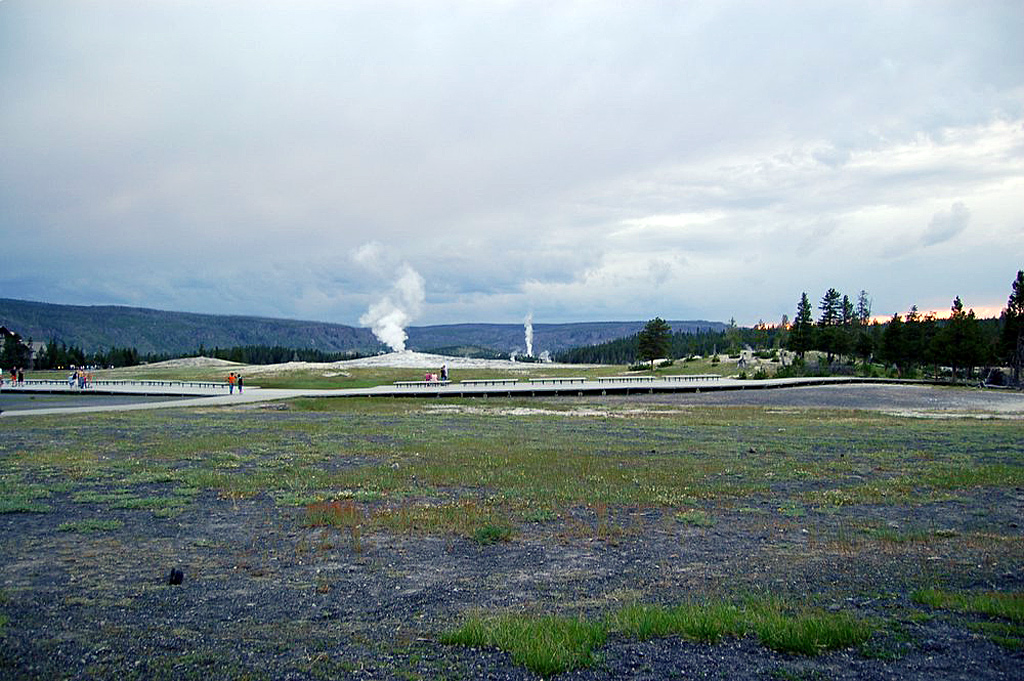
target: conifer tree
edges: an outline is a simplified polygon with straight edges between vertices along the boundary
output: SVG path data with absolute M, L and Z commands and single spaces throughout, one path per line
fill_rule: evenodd
M 657 316 L 648 322 L 638 336 L 638 358 L 643 361 L 650 361 L 652 370 L 654 369 L 654 360 L 665 357 L 669 350 L 671 326 L 664 320 Z
M 787 348 L 798 355 L 802 359 L 807 351 L 813 348 L 814 336 L 814 329 L 811 308 L 807 294 L 803 292 L 801 296 L 791 330 L 787 340 Z
M 819 305 L 820 315 L 818 323 L 818 349 L 827 353 L 827 362 L 831 364 L 836 354 L 842 352 L 842 325 L 844 310 L 843 296 L 835 289 L 830 287 L 823 297 Z
M 1015 280 L 1012 285 L 1012 290 L 1002 317 L 1002 347 L 1003 353 L 1013 371 L 1013 377 L 1014 383 L 1019 385 L 1022 366 L 1024 366 L 1024 270 L 1019 270 Z

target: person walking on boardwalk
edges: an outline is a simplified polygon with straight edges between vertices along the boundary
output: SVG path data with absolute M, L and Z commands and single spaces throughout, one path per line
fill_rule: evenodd
M 243 378 L 241 374 L 237 374 L 237 385 L 239 394 L 241 394 L 243 390 Z
M 236 378 L 234 372 L 231 372 L 227 378 L 227 381 L 229 385 L 229 394 L 233 394 L 236 381 Z

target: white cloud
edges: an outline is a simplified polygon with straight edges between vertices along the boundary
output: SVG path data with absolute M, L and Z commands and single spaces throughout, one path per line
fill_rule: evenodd
M 540 321 L 694 315 L 754 321 L 791 311 L 800 290 L 867 289 L 884 309 L 888 296 L 915 299 L 957 284 L 930 272 L 957 248 L 992 254 L 984 268 L 953 267 L 979 297 L 1006 299 L 1006 281 L 1023 262 L 1019 197 L 1024 194 L 1024 58 L 1018 46 L 1024 15 L 1019 3 L 862 5 L 787 3 L 570 4 L 425 2 L 133 2 L 53 3 L 0 3 L 0 206 L 0 232 L 10 257 L 0 275 L 3 295 L 66 302 L 117 302 L 202 311 L 299 315 L 353 324 L 391 285 L 403 261 L 425 279 L 420 322 L 517 321 L 531 308 Z
M 922 245 L 931 246 L 948 241 L 961 233 L 967 228 L 971 213 L 963 202 L 958 201 L 954 203 L 948 211 L 943 211 L 935 214 L 929 223 L 927 228 L 922 236 Z

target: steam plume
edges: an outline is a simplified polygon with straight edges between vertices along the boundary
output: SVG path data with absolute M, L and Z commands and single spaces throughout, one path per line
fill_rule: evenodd
M 405 262 L 399 269 L 399 276 L 390 293 L 371 306 L 365 314 L 360 317 L 360 324 L 371 327 L 373 334 L 381 341 L 397 352 L 405 351 L 405 342 L 408 337 L 404 329 L 419 314 L 425 298 L 425 289 L 423 277 Z
M 533 354 L 533 336 L 532 313 L 531 311 L 526 317 L 524 321 L 525 331 L 526 355 L 532 358 Z

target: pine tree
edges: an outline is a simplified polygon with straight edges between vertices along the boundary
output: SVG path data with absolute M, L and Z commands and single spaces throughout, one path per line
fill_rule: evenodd
M 638 336 L 638 358 L 643 361 L 650 361 L 652 370 L 654 369 L 654 360 L 665 357 L 669 349 L 671 327 L 663 319 L 656 317 L 648 322 Z
M 966 312 L 958 295 L 951 305 L 951 315 L 940 333 L 936 335 L 934 345 L 937 357 L 944 360 L 952 369 L 953 379 L 957 377 L 958 369 L 963 369 L 965 377 L 969 377 L 982 358 L 983 352 L 981 337 L 973 309 Z
M 820 315 L 818 323 L 819 330 L 818 337 L 818 349 L 827 353 L 827 362 L 831 364 L 836 354 L 842 351 L 842 332 L 841 327 L 844 311 L 843 296 L 835 289 L 830 287 L 823 297 L 819 305 Z
M 811 307 L 807 294 L 803 292 L 799 301 L 796 315 L 787 340 L 787 349 L 796 353 L 802 360 L 807 350 L 813 349 L 814 337 L 814 331 Z
M 1002 315 L 1002 326 L 1001 339 L 1002 353 L 1013 370 L 1013 379 L 1015 384 L 1020 384 L 1021 369 L 1024 364 L 1024 270 L 1019 270 L 1015 280 L 1012 285 L 1012 291 L 1008 299 L 1007 306 Z
M 901 376 L 906 364 L 906 347 L 904 325 L 898 314 L 894 314 L 882 334 L 880 353 L 882 358 L 888 363 L 896 366 Z
M 871 317 L 871 304 L 866 291 L 865 290 L 861 290 L 858 296 L 855 311 L 855 315 L 857 319 L 862 326 L 867 326 Z

